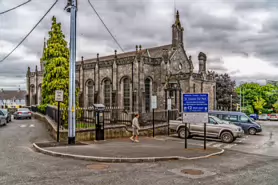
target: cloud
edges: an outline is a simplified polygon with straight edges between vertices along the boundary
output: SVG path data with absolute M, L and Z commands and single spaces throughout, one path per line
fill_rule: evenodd
M 193 1 L 176 1 L 176 7 L 180 13 L 180 19 L 184 29 L 184 41 L 187 53 L 192 56 L 195 70 L 199 70 L 197 56 L 201 50 L 208 55 L 207 68 L 221 73 L 228 72 L 235 80 L 255 80 L 259 81 L 269 78 L 276 78 L 278 52 L 276 52 L 278 45 L 278 14 L 276 10 L 278 4 L 273 1 L 265 0 L 247 1 L 233 0 L 235 1 L 213 0 L 208 1 L 200 0 Z M 174 20 L 174 5 L 173 1 L 147 0 L 128 1 L 124 0 L 105 0 L 101 1 L 91 0 L 102 19 L 125 51 L 135 50 L 135 45 L 141 44 L 144 48 L 162 45 L 171 43 L 171 26 Z M 23 44 L 6 60 L 0 64 L 0 79 L 8 79 L 0 82 L 0 88 L 9 86 L 10 88 L 25 84 L 26 69 L 29 65 L 32 70 L 38 65 L 42 54 L 43 42 L 44 37 L 48 38 L 48 32 L 51 26 L 51 18 L 54 14 L 62 24 L 62 28 L 68 42 L 69 41 L 70 21 L 70 14 L 64 11 L 66 1 L 59 1 L 53 9 Z M 77 32 L 77 60 L 82 56 L 86 59 L 96 57 L 97 52 L 102 56 L 113 53 L 115 49 L 121 51 L 86 0 L 78 1 Z M 6 14 L 0 16 L 0 59 L 10 52 L 31 29 L 44 14 L 55 0 L 50 1 L 34 0 L 27 4 Z M 26 1 L 24 0 L 0 1 L 0 11 L 6 10 Z

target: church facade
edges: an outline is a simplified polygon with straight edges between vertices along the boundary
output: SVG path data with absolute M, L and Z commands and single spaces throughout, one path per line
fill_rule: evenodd
M 96 103 L 101 103 L 108 107 L 121 107 L 130 112 L 138 112 L 142 113 L 151 111 L 151 96 L 157 96 L 157 109 L 162 110 L 167 109 L 167 100 L 171 98 L 172 108 L 182 111 L 182 93 L 208 93 L 210 101 L 210 109 L 214 109 L 216 89 L 216 85 L 214 73 L 207 70 L 206 64 L 207 60 L 205 53 L 200 52 L 198 56 L 199 64 L 199 68 L 197 73 L 192 72 L 194 68 L 191 56 L 186 53 L 183 42 L 183 33 L 184 29 L 181 25 L 178 11 L 175 22 L 172 26 L 172 43 L 167 45 L 145 49 L 140 45 L 135 47 L 135 51 L 118 54 L 115 50 L 113 55 L 105 56 L 98 55 L 93 59 L 85 59 L 82 57 L 81 61 L 76 61 L 76 87 L 80 89 L 79 100 L 80 107 L 89 107 Z M 35 71 L 31 72 L 29 67 L 27 74 L 27 105 L 39 104 L 41 101 L 41 86 L 43 78 L 43 64 L 41 61 L 41 70 L 39 71 L 37 67 Z

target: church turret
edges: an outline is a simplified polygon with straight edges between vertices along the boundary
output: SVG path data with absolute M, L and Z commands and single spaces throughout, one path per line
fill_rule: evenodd
M 184 29 L 181 25 L 180 21 L 179 12 L 177 11 L 176 13 L 174 25 L 173 23 L 172 28 L 172 43 L 173 47 L 176 47 L 181 44 L 182 46 L 183 44 L 183 33 Z
M 206 73 L 206 65 L 207 57 L 205 53 L 201 52 L 200 52 L 198 56 L 199 64 L 199 73 L 207 74 Z

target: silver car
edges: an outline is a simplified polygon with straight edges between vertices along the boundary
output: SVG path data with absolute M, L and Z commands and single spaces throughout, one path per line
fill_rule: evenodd
M 215 138 L 219 138 L 223 142 L 227 143 L 231 143 L 236 140 L 236 138 L 242 137 L 244 134 L 244 132 L 241 127 L 237 126 L 233 124 L 229 124 L 229 122 L 226 122 L 214 116 L 209 116 L 209 120 L 206 128 L 207 132 L 206 133 L 207 137 Z M 204 126 L 205 125 L 201 124 L 190 123 L 189 125 L 188 123 L 187 135 L 188 137 L 199 136 L 204 136 Z M 182 118 L 178 118 L 177 120 L 170 120 L 170 128 L 171 130 L 175 130 L 178 134 L 180 138 L 184 138 L 185 136 L 185 126 L 182 122 Z
M 4 113 L 6 120 L 7 123 L 11 122 L 11 113 L 6 109 L 0 109 L 1 112 Z
M 27 108 L 19 108 L 14 114 L 14 119 L 31 119 L 32 115 L 32 112 Z
M 0 125 L 6 125 L 7 123 L 5 114 L 1 111 L 0 112 Z

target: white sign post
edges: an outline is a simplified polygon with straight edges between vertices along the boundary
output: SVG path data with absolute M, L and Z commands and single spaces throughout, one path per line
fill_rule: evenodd
M 55 93 L 55 101 L 59 102 L 58 103 L 58 116 L 57 131 L 57 142 L 59 142 L 60 130 L 60 102 L 63 102 L 63 92 L 64 94 L 63 90 L 56 90 Z
M 153 109 L 157 109 L 157 96 L 152 96 L 151 99 L 151 108 Z
M 172 106 L 172 102 L 170 101 L 173 99 L 169 98 L 167 100 L 167 110 L 171 110 Z
M 63 90 L 56 90 L 55 93 L 55 101 L 59 102 L 63 102 Z
M 153 111 L 153 138 L 155 134 L 154 133 L 155 130 L 154 125 L 154 110 L 157 109 L 157 96 L 152 96 L 151 99 L 151 107 Z

